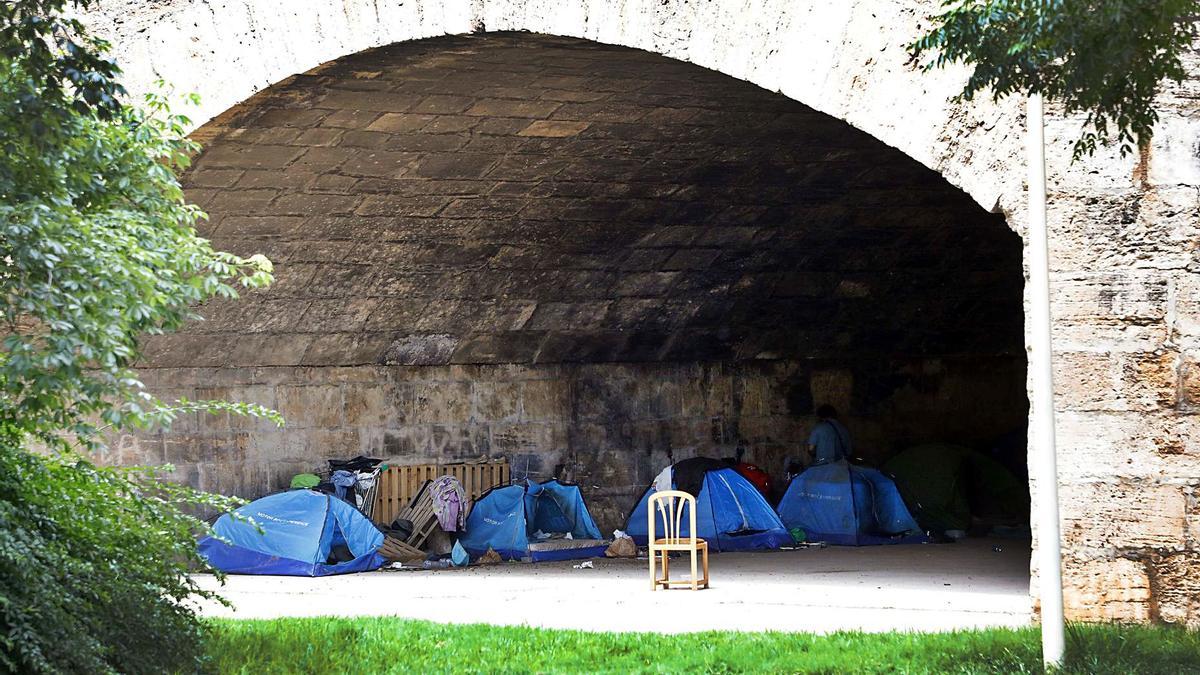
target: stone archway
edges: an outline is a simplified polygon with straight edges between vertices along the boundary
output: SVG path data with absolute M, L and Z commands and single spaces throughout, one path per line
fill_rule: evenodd
M 1194 491 L 1200 480 L 1196 446 L 1200 339 L 1200 275 L 1194 260 L 1200 226 L 1196 148 L 1200 125 L 1187 114 L 1193 82 L 1162 94 L 1162 133 L 1141 160 L 1103 157 L 1072 166 L 1063 139 L 1074 133 L 1074 120 L 1051 120 L 1051 221 L 1060 437 L 1060 480 L 1063 485 L 1068 610 L 1080 618 L 1160 619 L 1195 624 L 1200 613 L 1193 573 L 1200 561 Z M 435 34 L 510 29 L 570 35 L 645 49 L 694 63 L 762 85 L 845 120 L 935 170 L 987 208 L 1007 213 L 1009 225 L 1021 231 L 1020 117 L 1012 106 L 954 106 L 945 102 L 961 80 L 961 72 L 921 74 L 900 47 L 919 32 L 922 16 L 934 3 L 854 2 L 831 8 L 828 3 L 748 1 L 743 5 L 598 1 L 570 4 L 488 0 L 391 4 L 348 2 L 334 8 L 314 1 L 288 4 L 238 0 L 224 4 L 179 1 L 144 7 L 106 3 L 89 18 L 112 39 L 136 93 L 162 75 L 182 89 L 199 91 L 207 101 L 197 121 L 205 120 L 268 85 L 345 54 L 371 47 Z

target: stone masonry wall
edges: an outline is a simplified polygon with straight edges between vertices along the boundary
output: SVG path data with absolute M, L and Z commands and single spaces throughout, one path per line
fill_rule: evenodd
M 114 438 L 111 462 L 174 464 L 176 479 L 209 491 L 255 497 L 286 488 L 293 474 L 323 468 L 327 458 L 365 454 L 406 463 L 503 457 L 509 460 L 515 478 L 565 478 L 579 483 L 598 522 L 606 532 L 622 526 L 630 508 L 662 465 L 694 456 L 731 457 L 740 443 L 748 459 L 778 473 L 786 455 L 794 455 L 814 421 L 809 404 L 799 411 L 788 408 L 794 400 L 831 400 L 851 410 L 855 387 L 851 373 L 794 362 L 743 363 L 567 364 L 544 366 L 504 365 L 424 367 L 296 367 L 156 369 L 143 370 L 147 385 L 162 397 L 200 399 L 221 398 L 258 403 L 278 410 L 288 419 L 285 427 L 225 414 L 184 416 L 168 431 Z M 939 384 L 932 390 L 907 389 L 894 401 L 908 423 L 903 440 L 910 443 L 1002 433 L 1004 429 L 955 424 L 938 406 L 935 391 L 961 396 L 1012 377 L 1001 370 L 992 382 L 946 376 L 937 362 L 925 366 Z M 873 435 L 888 420 L 855 416 L 846 420 L 869 455 Z M 1006 405 L 998 386 L 995 396 L 976 400 L 981 410 Z
M 1121 158 L 1107 151 L 1079 163 L 1070 162 L 1070 143 L 1081 121 L 1050 112 L 1047 133 L 1058 424 L 1068 610 L 1072 617 L 1200 622 L 1200 525 L 1196 488 L 1200 485 L 1197 374 L 1200 370 L 1200 120 L 1195 116 L 1200 58 L 1191 55 L 1187 83 L 1164 88 L 1157 102 L 1161 119 L 1153 145 L 1140 156 Z M 702 3 L 649 0 L 428 0 L 405 2 L 299 0 L 282 5 L 264 0 L 171 0 L 153 3 L 103 0 L 89 20 L 112 38 L 134 92 L 146 91 L 159 76 L 205 97 L 196 119 L 201 123 L 271 84 L 352 52 L 416 38 L 478 30 L 528 30 L 635 47 L 701 65 L 783 94 L 853 125 L 934 169 L 985 207 L 1002 212 L 1015 231 L 1024 232 L 1023 120 L 1020 101 L 951 103 L 966 75 L 961 69 L 923 73 L 904 48 L 920 33 L 937 4 L 931 0 L 849 0 L 845 2 L 748 0 Z

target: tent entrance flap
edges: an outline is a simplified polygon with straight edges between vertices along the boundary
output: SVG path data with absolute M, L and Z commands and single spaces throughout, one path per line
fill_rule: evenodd
M 607 544 L 587 509 L 578 487 L 550 480 L 543 483 L 532 483 L 495 488 L 486 493 L 475 503 L 468 518 L 466 531 L 459 541 L 474 558 L 484 554 L 489 548 L 496 551 L 503 559 L 542 561 L 601 556 Z

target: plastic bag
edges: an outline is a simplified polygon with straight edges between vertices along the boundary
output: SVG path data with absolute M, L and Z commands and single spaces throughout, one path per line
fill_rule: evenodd
M 456 541 L 453 546 L 451 553 L 451 561 L 455 567 L 463 567 L 468 565 L 470 561 L 468 554 L 462 546 L 461 543 Z
M 612 544 L 608 546 L 605 552 L 605 556 L 611 558 L 625 558 L 636 557 L 638 549 L 633 539 L 627 536 L 616 538 Z

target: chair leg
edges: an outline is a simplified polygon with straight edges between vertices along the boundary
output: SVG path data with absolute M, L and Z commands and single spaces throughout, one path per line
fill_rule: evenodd
M 691 572 L 691 586 L 692 590 L 698 590 L 697 565 L 697 548 L 693 547 L 690 552 Z
M 655 550 L 651 547 L 649 550 L 649 567 L 652 586 L 651 590 L 656 591 L 658 587 L 657 576 L 657 559 Z
M 669 571 L 670 559 L 669 557 L 670 553 L 668 550 L 663 550 L 662 553 L 663 558 L 662 562 L 663 576 L 663 581 L 666 582 L 670 580 L 670 569 Z M 669 584 L 664 583 L 664 587 L 669 589 Z
M 708 550 L 706 546 L 703 550 L 703 580 L 705 589 L 709 588 L 709 571 Z

